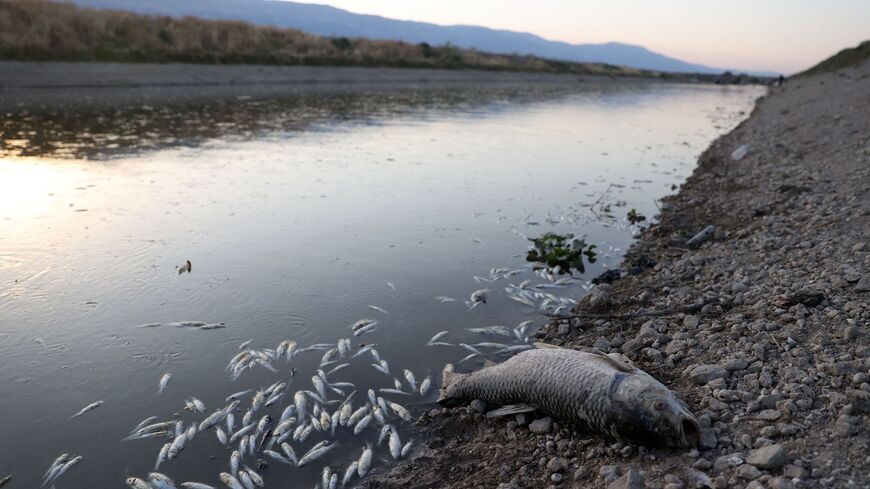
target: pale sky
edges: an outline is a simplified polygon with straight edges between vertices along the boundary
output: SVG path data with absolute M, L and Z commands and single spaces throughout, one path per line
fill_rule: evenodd
M 870 0 L 514 0 L 301 0 L 307 3 L 327 4 L 355 12 L 373 14 L 393 18 L 445 24 L 467 24 L 534 33 L 548 39 L 577 43 L 596 43 L 614 41 L 642 45 L 654 51 L 686 61 L 724 68 L 779 71 L 787 74 L 802 70 L 846 47 L 850 47 L 870 38 Z

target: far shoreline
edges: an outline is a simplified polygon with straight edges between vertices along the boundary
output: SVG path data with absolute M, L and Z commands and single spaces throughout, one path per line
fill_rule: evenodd
M 225 98 L 249 97 L 254 98 L 274 98 L 325 93 L 344 94 L 435 89 L 502 87 L 532 85 L 570 86 L 585 83 L 710 83 L 704 80 L 688 75 L 666 79 L 646 77 L 589 75 L 465 69 L 440 69 L 373 67 L 244 65 L 223 65 L 171 63 L 35 62 L 27 61 L 0 61 L 0 112 L 40 112 L 71 109 L 101 109 L 148 104 L 175 105 Z

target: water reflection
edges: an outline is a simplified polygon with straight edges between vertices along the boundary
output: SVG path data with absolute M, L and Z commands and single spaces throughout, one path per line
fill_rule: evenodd
M 0 156 L 38 156 L 55 158 L 94 159 L 115 157 L 135 151 L 149 150 L 181 145 L 193 146 L 212 139 L 228 138 L 246 140 L 268 132 L 315 130 L 320 126 L 338 122 L 364 124 L 414 114 L 422 116 L 431 111 L 496 111 L 508 104 L 553 99 L 577 91 L 576 87 L 533 86 L 525 89 L 506 87 L 487 89 L 404 91 L 394 94 L 384 93 L 293 96 L 289 98 L 261 100 L 245 97 L 169 107 L 147 105 L 108 110 L 84 109 L 34 113 L 26 111 L 7 114 L 0 129 Z M 590 94 L 605 87 L 590 84 L 584 89 Z
M 85 456 L 82 463 L 63 477 L 56 487 L 122 487 L 124 477 L 148 472 L 165 440 L 121 441 L 140 420 L 153 416 L 192 423 L 204 416 L 183 411 L 184 401 L 195 396 L 211 410 L 223 405 L 228 394 L 288 380 L 290 365 L 298 369 L 290 391 L 310 388 L 324 352 L 309 352 L 277 366 L 279 373 L 254 368 L 233 382 L 224 368 L 246 340 L 258 351 L 292 339 L 301 347 L 350 337 L 349 325 L 362 318 L 378 318 L 377 330 L 353 341 L 354 348 L 373 343 L 396 377 L 409 368 L 420 380 L 468 354 L 463 348 L 426 346 L 427 339 L 445 329 L 450 343 L 482 341 L 465 328 L 544 322 L 539 309 L 511 300 L 505 289 L 525 281 L 546 285 L 525 263 L 526 237 L 549 231 L 575 233 L 600 246 L 599 261 L 569 286 L 547 291 L 571 299 L 584 295 L 590 278 L 616 264 L 633 235 L 624 217 L 629 208 L 651 217 L 656 212 L 655 201 L 692 172 L 697 155 L 720 133 L 739 122 L 760 91 L 666 84 L 570 92 L 453 93 L 220 103 L 188 112 L 156 109 L 82 117 L 21 117 L 24 128 L 7 121 L 4 132 L 28 141 L 0 162 L 0 417 L 0 477 L 11 472 L 22 487 L 37 487 L 50 461 L 63 452 Z M 228 467 L 229 454 L 210 432 L 196 439 L 179 457 L 160 468 L 178 480 L 198 480 L 218 485 L 217 474 Z M 301 488 L 319 481 L 323 464 L 343 470 L 378 433 L 372 429 L 357 437 L 343 429 L 337 434 L 338 448 L 317 464 L 299 469 L 273 465 L 264 473 L 271 488 L 292 479 Z M 362 398 L 367 390 L 394 387 L 393 379 L 373 369 L 369 357 L 357 359 L 333 379 L 353 383 Z M 143 328 L 141 324 L 165 324 L 189 320 L 227 325 L 215 330 L 170 326 Z M 491 289 L 487 303 L 470 310 L 461 302 L 481 287 Z M 477 283 L 495 267 L 522 272 L 490 283 Z M 375 455 L 375 470 L 388 470 L 393 460 L 383 447 Z M 100 399 L 106 403 L 85 416 L 69 421 L 71 414 Z M 412 398 L 407 405 L 415 413 L 433 401 L 430 396 Z M 174 375 L 165 393 L 155 396 L 158 380 L 167 372 Z M 190 259 L 193 273 L 178 275 L 174 267 Z M 481 366 L 479 356 L 461 365 L 467 370 Z M 610 215 L 589 208 L 595 202 L 610 207 Z M 313 437 L 297 448 L 303 453 L 321 438 Z M 405 423 L 400 432 L 403 441 L 413 436 Z M 438 295 L 460 299 L 442 304 Z

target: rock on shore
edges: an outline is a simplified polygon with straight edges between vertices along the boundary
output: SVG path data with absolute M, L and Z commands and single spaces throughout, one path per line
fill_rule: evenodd
M 656 262 L 656 266 L 608 285 L 606 313 L 613 319 L 575 319 L 572 329 L 550 324 L 542 333 L 543 340 L 567 347 L 595 346 L 621 353 L 677 391 L 697 414 L 703 429 L 699 449 L 681 451 L 630 445 L 560 425 L 556 418 L 546 432 L 531 418 L 490 419 L 467 407 L 424 413 L 419 422 L 429 438 L 415 459 L 367 483 L 368 487 L 410 488 L 437 487 L 501 488 L 662 487 L 673 489 L 704 487 L 796 488 L 801 487 L 870 487 L 870 250 L 870 62 L 833 73 L 793 79 L 761 100 L 751 117 L 732 132 L 716 141 L 701 157 L 698 169 L 676 195 L 664 200 L 660 222 L 651 226 L 629 252 L 625 264 Z M 686 246 L 686 241 L 711 225 L 718 231 L 695 246 Z M 601 310 L 591 294 L 577 307 L 578 314 Z M 620 319 L 620 315 L 654 311 L 665 314 Z M 741 158 L 731 157 L 736 148 L 748 148 Z

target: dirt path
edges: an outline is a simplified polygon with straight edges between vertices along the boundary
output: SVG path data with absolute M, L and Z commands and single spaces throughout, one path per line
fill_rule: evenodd
M 483 488 L 682 487 L 870 487 L 870 379 L 870 93 L 870 61 L 860 66 L 825 75 L 793 80 L 761 100 L 749 120 L 716 142 L 701 156 L 698 169 L 676 195 L 664 200 L 660 222 L 648 228 L 626 257 L 624 278 L 598 288 L 578 306 L 577 314 L 602 313 L 618 316 L 612 319 L 574 319 L 568 326 L 552 323 L 541 334 L 543 340 L 567 347 L 590 346 L 624 354 L 675 390 L 690 404 L 704 427 L 700 449 L 678 451 L 634 446 L 553 424 L 537 423 L 533 434 L 526 418 L 488 419 L 468 408 L 429 411 L 420 418 L 423 442 L 416 458 L 367 483 L 370 488 L 479 487 Z M 712 224 L 713 235 L 697 247 L 688 247 L 687 239 Z M 673 310 L 688 311 L 652 317 L 618 318 L 622 315 Z M 731 155 L 744 144 L 749 149 L 741 160 Z

